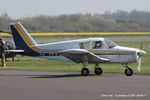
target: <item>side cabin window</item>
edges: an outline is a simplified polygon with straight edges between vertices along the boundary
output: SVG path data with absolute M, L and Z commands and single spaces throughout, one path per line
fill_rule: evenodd
M 92 48 L 95 49 L 100 49 L 104 48 L 103 43 L 102 41 L 93 41 L 92 44 Z
M 86 43 L 80 43 L 79 45 L 81 50 L 82 49 L 90 49 L 90 42 L 84 42 Z

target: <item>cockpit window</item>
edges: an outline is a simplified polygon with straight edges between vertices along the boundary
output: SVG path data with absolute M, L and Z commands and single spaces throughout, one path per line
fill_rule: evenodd
M 99 49 L 103 48 L 103 44 L 102 41 L 93 41 L 92 46 L 93 49 Z
M 106 46 L 107 44 L 108 48 L 112 48 L 118 45 L 110 40 L 106 39 L 105 38 Z

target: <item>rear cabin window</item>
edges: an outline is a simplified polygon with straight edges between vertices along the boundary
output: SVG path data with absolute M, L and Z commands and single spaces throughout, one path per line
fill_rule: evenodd
M 90 49 L 90 43 L 88 42 L 84 42 L 86 43 L 80 43 L 79 45 L 81 49 Z

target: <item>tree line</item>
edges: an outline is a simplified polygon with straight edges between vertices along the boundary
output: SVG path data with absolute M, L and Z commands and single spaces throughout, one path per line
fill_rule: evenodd
M 56 16 L 40 15 L 38 16 L 21 18 L 20 20 L 21 22 L 29 32 L 72 32 L 150 32 L 150 12 L 145 11 L 141 11 L 133 10 L 130 12 L 122 11 L 121 10 L 111 13 L 110 11 L 106 11 L 104 14 L 93 14 L 95 15 L 89 14 L 80 14 L 62 15 Z M 6 13 L 2 13 L 4 14 L 0 15 L 0 30 L 10 31 L 9 24 L 9 23 L 14 22 L 15 22 L 15 19 L 10 18 L 8 14 Z

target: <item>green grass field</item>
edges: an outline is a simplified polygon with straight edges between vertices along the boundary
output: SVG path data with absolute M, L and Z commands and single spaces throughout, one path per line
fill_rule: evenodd
M 79 71 L 82 69 L 83 65 L 81 64 L 70 63 L 58 61 L 44 59 L 29 57 L 25 56 L 21 56 L 19 55 L 15 57 L 15 61 L 13 62 L 10 57 L 9 59 L 8 57 L 7 62 L 7 67 L 4 68 L 0 67 L 0 69 L 7 69 L 24 70 L 40 70 L 57 71 Z M 142 58 L 142 71 L 140 72 L 137 71 L 137 65 L 136 63 L 132 64 L 129 64 L 129 67 L 133 68 L 134 72 L 135 73 L 146 74 L 150 74 L 150 38 L 149 36 L 134 36 L 128 37 L 122 36 L 124 37 L 106 37 L 117 43 L 118 45 L 132 47 L 136 48 L 140 48 L 141 43 L 142 41 L 142 44 L 143 50 L 147 52 L 147 55 L 144 55 Z M 120 64 L 101 64 L 100 66 L 102 67 L 103 71 L 103 72 L 124 73 L 125 67 L 124 67 Z M 35 40 L 39 43 L 54 42 L 64 40 L 70 40 L 78 38 L 83 38 L 81 37 L 62 37 L 64 38 L 56 37 L 35 37 Z M 89 68 L 92 73 L 94 70 L 94 64 L 89 64 Z

